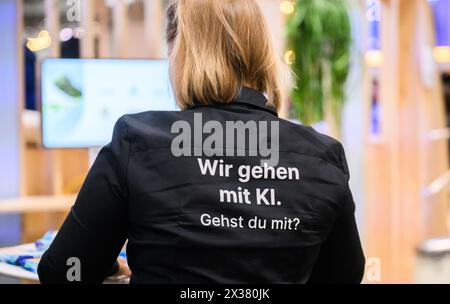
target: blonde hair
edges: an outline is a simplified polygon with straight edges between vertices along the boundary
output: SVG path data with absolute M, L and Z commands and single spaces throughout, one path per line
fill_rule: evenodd
M 214 102 L 230 103 L 237 97 L 242 86 L 247 86 L 268 95 L 268 104 L 277 110 L 280 109 L 282 97 L 281 58 L 276 55 L 266 23 L 261 11 L 255 0 L 177 0 L 169 8 L 167 14 L 168 19 L 167 40 L 171 49 L 171 73 L 175 96 L 180 107 L 184 109 L 197 103 L 208 105 Z

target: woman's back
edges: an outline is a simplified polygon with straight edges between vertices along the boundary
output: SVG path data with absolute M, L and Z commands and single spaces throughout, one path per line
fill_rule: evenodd
M 265 105 L 266 101 L 263 95 L 245 88 L 242 96 L 234 103 L 216 108 L 200 107 L 180 113 L 146 113 L 125 118 L 131 142 L 128 179 L 130 190 L 130 226 L 127 249 L 132 266 L 134 282 L 183 283 L 304 283 L 308 281 L 322 245 L 335 225 L 336 219 L 347 216 L 352 219 L 354 206 L 347 187 L 348 173 L 342 148 L 338 143 L 307 128 L 282 121 Z M 199 142 L 203 149 L 196 145 L 185 147 L 185 153 L 192 156 L 173 157 L 174 139 L 180 135 L 169 132 L 178 121 L 185 121 L 189 124 L 193 140 L 202 127 L 210 125 L 223 126 L 223 133 L 236 132 L 233 128 L 225 128 L 240 121 L 247 124 L 248 130 L 256 125 L 259 129 L 263 121 L 269 127 L 269 135 L 279 136 L 279 151 L 271 150 L 279 155 L 279 163 L 275 166 L 261 165 L 262 155 L 250 149 L 250 139 L 244 147 L 230 146 L 230 134 L 223 134 L 223 153 L 215 153 L 223 156 L 207 157 L 209 131 Z M 360 281 L 363 269 L 363 259 L 354 222 L 349 221 L 345 233 L 339 235 L 341 243 L 328 253 L 329 258 L 340 262 L 342 281 L 346 280 L 346 271 L 358 265 L 358 274 L 348 280 Z M 277 141 L 270 136 L 266 139 L 269 147 Z M 259 131 L 251 131 L 246 136 L 258 137 Z M 270 130 L 279 123 L 279 134 Z M 195 120 L 201 115 L 202 121 Z
M 72 210 L 50 248 L 44 255 L 38 270 L 42 282 L 67 282 L 68 261 L 74 258 L 80 262 L 82 282 L 102 282 L 111 269 L 124 243 L 128 238 L 127 252 L 132 275 L 132 283 L 264 283 L 361 282 L 364 260 L 354 218 L 354 205 L 348 185 L 349 174 L 342 147 L 339 143 L 308 128 L 279 119 L 277 113 L 282 104 L 283 82 L 280 77 L 282 64 L 273 47 L 263 16 L 255 0 L 178 0 L 169 8 L 167 33 L 171 80 L 181 112 L 151 112 L 122 117 L 116 126 L 111 144 L 102 150 L 88 176 Z
M 92 263 L 88 252 L 61 250 L 55 248 L 85 248 L 87 243 L 98 260 L 114 260 L 124 241 L 128 239 L 127 251 L 130 267 L 133 273 L 132 283 L 307 283 L 311 278 L 318 281 L 360 282 L 363 273 L 364 261 L 353 215 L 354 205 L 348 187 L 348 172 L 342 148 L 339 143 L 308 128 L 278 119 L 276 113 L 267 106 L 265 96 L 251 89 L 245 88 L 232 104 L 195 107 L 182 112 L 150 112 L 124 117 L 118 122 L 112 143 L 102 151 L 89 176 L 69 217 L 56 240 L 45 257 L 57 256 L 62 261 L 73 256 L 81 256 L 88 264 Z M 97 281 L 101 276 L 101 267 L 89 268 L 82 272 L 85 281 Z M 83 236 L 79 243 L 68 237 L 81 232 Z M 44 268 L 41 278 L 52 281 L 52 277 L 46 277 Z M 245 133 L 235 125 L 245 126 Z M 50 259 L 48 265 L 59 264 Z M 117 244 L 114 249 L 109 244 Z

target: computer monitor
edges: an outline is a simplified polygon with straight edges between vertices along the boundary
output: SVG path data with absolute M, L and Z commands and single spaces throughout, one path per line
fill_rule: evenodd
M 47 59 L 42 63 L 41 72 L 42 128 L 43 145 L 47 148 L 81 148 L 100 147 L 110 142 L 115 123 L 122 115 L 148 111 L 174 111 L 178 110 L 169 80 L 167 60 L 133 60 L 111 59 Z

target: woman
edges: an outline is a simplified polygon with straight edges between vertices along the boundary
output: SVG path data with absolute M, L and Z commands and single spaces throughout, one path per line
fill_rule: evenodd
M 111 143 L 102 150 L 92 168 L 72 209 L 55 240 L 40 262 L 39 275 L 42 283 L 59 283 L 71 281 L 99 283 L 115 271 L 124 272 L 123 262 L 118 269 L 116 260 L 126 240 L 128 261 L 132 274 L 130 283 L 360 283 L 364 269 L 364 258 L 354 218 L 355 207 L 348 185 L 349 174 L 342 146 L 338 142 L 311 129 L 279 119 L 277 114 L 281 101 L 281 66 L 271 44 L 266 24 L 255 0 L 178 0 L 169 9 L 167 35 L 170 55 L 171 79 L 181 112 L 149 112 L 122 117 L 116 125 Z

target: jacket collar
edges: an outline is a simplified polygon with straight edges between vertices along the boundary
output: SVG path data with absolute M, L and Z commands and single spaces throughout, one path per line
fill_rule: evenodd
M 278 116 L 276 109 L 269 105 L 268 104 L 268 100 L 265 95 L 258 91 L 248 87 L 242 87 L 240 92 L 233 102 L 239 104 L 247 105 L 248 106 L 257 108 L 268 112 L 276 116 Z
M 268 100 L 265 95 L 258 91 L 248 87 L 243 86 L 240 91 L 237 97 L 231 102 L 227 104 L 216 102 L 213 103 L 213 105 L 220 106 L 227 106 L 231 107 L 236 106 L 243 106 L 265 111 L 270 113 L 276 116 L 278 116 L 276 109 L 269 105 L 268 104 Z M 205 105 L 197 103 L 190 109 L 195 108 L 201 107 Z

